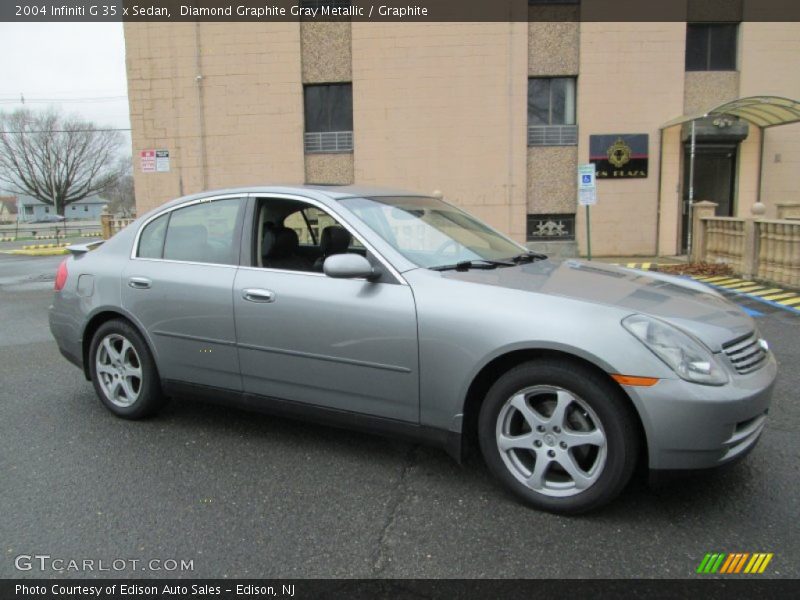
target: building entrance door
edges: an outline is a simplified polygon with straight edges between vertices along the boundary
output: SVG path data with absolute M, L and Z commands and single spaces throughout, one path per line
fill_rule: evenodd
M 697 144 L 695 156 L 694 191 L 694 201 L 708 200 L 718 204 L 716 211 L 716 216 L 733 216 L 734 212 L 735 181 L 737 157 L 737 144 Z M 684 166 L 682 240 L 681 247 L 683 252 L 688 251 L 689 220 L 690 216 L 689 205 L 690 145 L 685 143 Z

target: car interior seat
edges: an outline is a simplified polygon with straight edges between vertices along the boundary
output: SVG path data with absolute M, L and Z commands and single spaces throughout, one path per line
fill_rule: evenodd
M 278 227 L 267 227 L 264 230 L 262 241 L 262 267 L 306 271 L 311 270 L 311 262 L 298 254 L 299 242 L 297 233 L 293 230 L 282 226 Z
M 323 264 L 326 258 L 332 255 L 346 253 L 352 241 L 352 236 L 349 231 L 342 227 L 337 225 L 331 225 L 323 229 L 320 240 L 320 245 L 321 255 L 314 263 L 314 270 L 321 272 L 323 269 Z

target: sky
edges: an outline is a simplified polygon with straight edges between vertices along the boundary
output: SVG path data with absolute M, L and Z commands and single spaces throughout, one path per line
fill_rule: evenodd
M 121 128 L 129 128 L 123 23 L 1 23 L 0 29 L 0 110 L 9 111 L 23 106 L 20 102 L 20 94 L 24 95 L 27 107 L 34 109 L 56 107 L 67 113 L 77 113 L 99 125 Z

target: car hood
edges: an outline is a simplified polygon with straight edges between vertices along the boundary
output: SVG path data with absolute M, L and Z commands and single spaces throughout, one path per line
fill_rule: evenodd
M 723 344 L 752 332 L 755 327 L 752 318 L 739 308 L 708 287 L 690 279 L 624 268 L 606 264 L 579 260 L 548 260 L 516 266 L 491 270 L 447 271 L 442 272 L 443 277 L 476 283 L 575 299 L 592 303 L 614 306 L 632 314 L 636 313 L 650 315 L 669 322 L 696 337 L 714 352 L 720 351 Z

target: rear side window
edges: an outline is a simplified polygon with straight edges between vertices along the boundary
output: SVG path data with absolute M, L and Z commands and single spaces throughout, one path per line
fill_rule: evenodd
M 147 224 L 144 228 L 140 236 L 138 256 L 142 258 L 161 258 L 163 249 L 169 214 L 164 214 Z
M 236 198 L 200 203 L 172 211 L 167 229 L 163 255 L 163 259 L 221 264 L 236 264 L 239 252 L 237 230 L 238 216 L 243 203 L 241 199 Z

